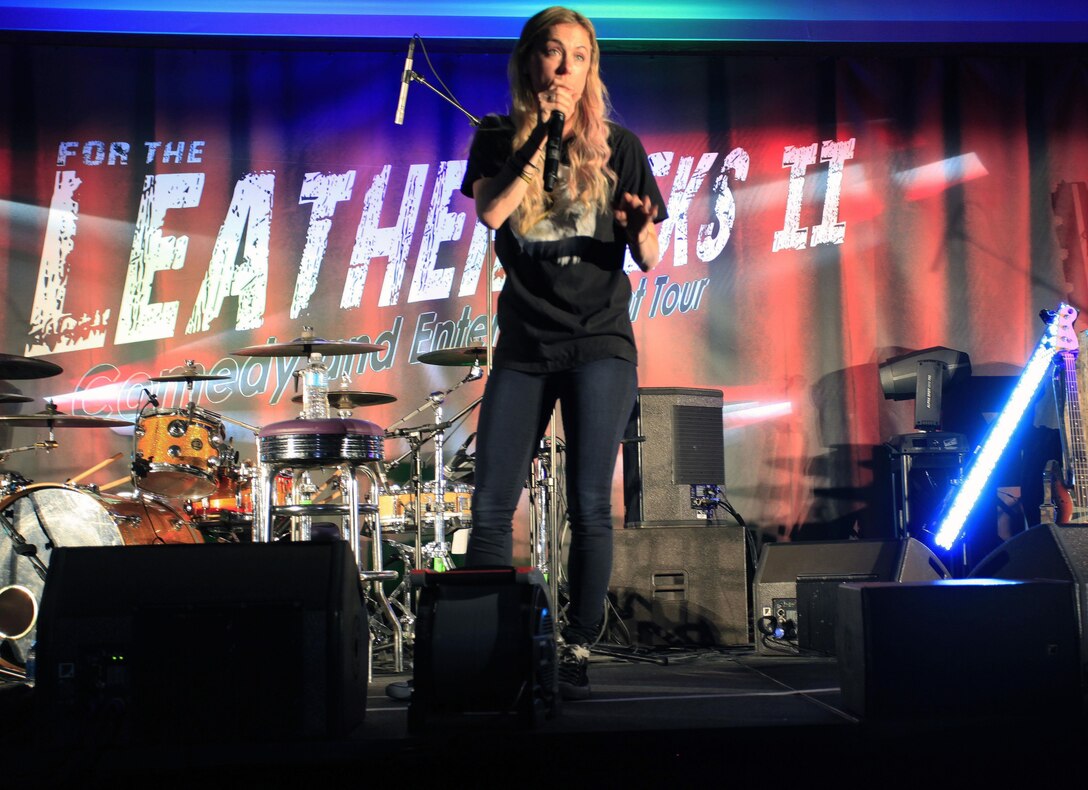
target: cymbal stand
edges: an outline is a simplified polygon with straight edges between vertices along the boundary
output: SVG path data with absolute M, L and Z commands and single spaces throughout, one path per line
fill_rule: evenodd
M 393 433 L 405 439 L 409 442 L 412 469 L 409 485 L 412 496 L 412 508 L 414 516 L 416 539 L 413 551 L 413 567 L 418 569 L 423 567 L 423 519 L 422 486 L 423 469 L 421 448 L 430 439 L 432 434 L 426 434 L 427 430 L 434 426 L 421 426 L 414 429 L 404 429 Z
M 48 440 L 24 446 L 4 449 L 0 450 L 0 463 L 6 462 L 8 456 L 14 453 L 43 449 L 48 452 L 52 449 L 59 447 L 59 443 L 53 438 L 53 432 L 50 430 L 50 436 Z
M 55 439 L 54 424 L 53 420 L 47 420 L 48 438 L 44 441 L 25 446 L 5 449 L 0 451 L 0 463 L 5 462 L 9 454 L 39 449 L 44 449 L 47 453 L 51 450 L 59 447 L 59 443 Z M 47 411 L 57 412 L 54 402 L 51 400 L 47 402 Z
M 46 581 L 47 567 L 37 555 L 37 546 L 29 543 L 24 538 L 16 529 L 14 525 L 4 514 L 0 512 L 0 526 L 13 543 L 13 553 L 18 556 L 24 556 L 30 563 L 41 580 Z M 42 518 L 33 499 L 28 499 L 32 504 L 39 522 L 42 523 Z
M 191 425 L 195 416 L 196 403 L 193 394 L 193 385 L 194 379 L 188 377 L 185 381 L 186 396 L 188 400 L 187 405 L 187 425 L 186 430 L 188 430 L 188 426 Z M 186 360 L 185 365 L 185 370 L 196 371 L 195 360 Z M 157 409 L 158 405 L 157 400 L 152 397 L 152 403 Z
M 543 573 L 548 582 L 555 618 L 556 632 L 560 631 L 565 621 L 565 611 L 559 604 L 559 583 L 562 561 L 560 543 L 562 522 L 564 515 L 558 486 L 562 476 L 559 470 L 559 440 L 556 433 L 556 414 L 554 410 L 548 435 L 540 443 L 547 453 L 538 453 L 532 461 L 532 478 L 530 482 L 530 507 L 529 511 L 531 536 L 530 546 L 531 564 Z
M 424 561 L 431 570 L 442 571 L 452 568 L 449 547 L 445 533 L 445 498 L 444 435 L 446 430 L 460 420 L 479 404 L 479 398 L 456 415 L 452 420 L 444 421 L 442 407 L 446 397 L 467 382 L 479 379 L 483 373 L 478 364 L 474 364 L 468 374 L 459 382 L 448 390 L 432 392 L 418 408 L 393 424 L 393 429 L 427 408 L 433 408 L 435 424 L 406 429 L 387 430 L 386 436 L 404 438 L 409 441 L 412 464 L 412 477 L 410 483 L 412 487 L 416 531 L 415 568 L 424 568 Z M 434 460 L 435 508 L 434 540 L 424 546 L 422 482 L 423 472 L 421 447 L 429 439 L 433 439 L 435 450 Z

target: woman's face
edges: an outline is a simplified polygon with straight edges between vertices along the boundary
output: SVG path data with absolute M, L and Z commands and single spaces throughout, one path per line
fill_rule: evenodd
M 562 23 L 550 27 L 530 56 L 529 64 L 529 75 L 534 93 L 559 90 L 569 92 L 575 106 L 582 95 L 591 66 L 592 50 L 589 35 L 583 27 L 574 23 Z

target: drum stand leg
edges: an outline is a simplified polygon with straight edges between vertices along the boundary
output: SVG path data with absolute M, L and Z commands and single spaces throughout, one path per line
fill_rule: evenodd
M 252 492 L 254 507 L 252 542 L 271 543 L 273 538 L 272 531 L 273 522 L 272 513 L 274 482 L 277 470 L 274 466 L 258 462 L 253 484 L 256 489 Z
M 400 622 L 385 593 L 382 583 L 393 571 L 386 572 L 383 568 L 381 518 L 377 508 L 373 511 L 373 527 L 371 533 L 371 571 L 363 571 L 360 547 L 360 534 L 358 486 L 353 465 L 345 481 L 348 487 L 349 525 L 351 545 L 356 553 L 362 581 L 370 585 L 370 591 L 376 599 L 383 618 L 387 623 L 392 633 L 394 660 L 394 668 L 397 673 L 403 672 L 403 633 Z M 376 470 L 370 466 L 364 466 L 363 470 L 370 480 L 372 491 L 380 491 L 385 481 L 380 469 Z M 369 640 L 371 660 L 373 655 L 373 640 Z M 372 660 L 368 669 L 372 678 Z
M 384 580 L 397 578 L 395 571 L 384 571 L 382 564 L 381 548 L 382 538 L 380 514 L 377 507 L 373 507 L 373 516 L 371 569 L 367 571 L 361 551 L 360 499 L 356 465 L 348 464 L 342 470 L 342 482 L 348 525 L 348 541 L 354 555 L 360 582 L 377 603 L 383 620 L 387 622 L 392 633 L 395 671 L 403 672 L 403 632 L 400 623 L 381 585 Z M 273 539 L 273 503 L 274 481 L 280 469 L 279 465 L 260 463 L 255 478 L 253 538 L 255 542 L 271 543 Z M 371 481 L 372 490 L 378 491 L 384 482 L 380 472 L 368 465 L 361 468 Z M 372 639 L 368 639 L 368 654 L 373 657 Z M 367 666 L 372 678 L 372 660 Z
M 529 483 L 530 501 L 530 564 L 540 570 L 547 580 L 553 608 L 556 634 L 560 632 L 566 623 L 566 611 L 560 604 L 559 597 L 560 577 L 562 572 L 561 541 L 561 527 L 565 514 L 560 498 L 562 493 L 559 489 L 562 479 L 559 471 L 557 425 L 557 410 L 553 409 L 548 435 L 547 454 L 540 453 L 533 459 Z

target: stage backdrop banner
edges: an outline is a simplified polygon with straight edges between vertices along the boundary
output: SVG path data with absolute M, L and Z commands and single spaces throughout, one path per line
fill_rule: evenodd
M 979 49 L 963 56 L 902 50 L 732 52 L 605 51 L 602 65 L 619 121 L 641 135 L 670 214 L 660 228 L 662 262 L 649 274 L 632 269 L 630 310 L 639 344 L 641 386 L 722 389 L 728 496 L 749 523 L 777 538 L 886 536 L 891 520 L 879 502 L 888 482 L 874 473 L 874 454 L 887 437 L 912 430 L 913 404 L 884 401 L 876 365 L 906 350 L 942 345 L 969 352 L 976 374 L 1016 375 L 1043 331 L 1036 314 L 1066 299 L 1085 305 L 1085 229 L 1088 225 L 1088 67 L 1073 50 Z M 33 404 L 0 406 L 6 414 L 41 410 L 47 397 L 65 412 L 132 419 L 149 389 L 166 409 L 190 402 L 183 386 L 147 383 L 190 360 L 228 379 L 195 383 L 191 396 L 198 406 L 254 427 L 297 415 L 295 374 L 306 360 L 234 356 L 230 352 L 256 343 L 292 341 L 309 325 L 318 337 L 379 343 L 381 353 L 331 358 L 332 376 L 349 379 L 351 389 L 392 394 L 398 400 L 355 413 L 387 427 L 461 380 L 468 369 L 418 363 L 422 352 L 481 344 L 487 334 L 487 277 L 501 290 L 502 266 L 488 267 L 487 233 L 459 189 L 473 130 L 465 116 L 417 83 L 410 89 L 404 126 L 393 124 L 404 54 L 380 48 L 239 47 L 65 38 L 62 42 L 9 41 L 0 48 L 6 78 L 0 86 L 0 272 L 4 285 L 1 351 L 56 362 L 62 375 L 2 385 L 38 399 Z M 83 483 L 124 476 L 131 460 L 132 429 L 58 429 L 59 450 L 11 453 L 4 467 L 30 480 L 60 482 L 120 451 L 124 456 Z M 505 51 L 441 51 L 415 65 L 433 84 L 442 81 L 474 115 L 505 110 Z M 444 414 L 455 415 L 483 394 L 478 380 L 448 395 Z M 44 439 L 44 430 L 0 425 L 4 449 Z M 243 458 L 254 458 L 253 433 L 233 423 L 225 427 Z M 476 423 L 474 412 L 445 439 L 452 450 L 468 439 Z M 390 439 L 385 457 L 398 459 L 408 444 Z

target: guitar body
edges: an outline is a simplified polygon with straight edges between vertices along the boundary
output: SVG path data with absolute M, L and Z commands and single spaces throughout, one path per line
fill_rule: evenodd
M 1055 393 L 1057 397 L 1062 439 L 1062 462 L 1048 461 L 1043 474 L 1044 497 L 1041 512 L 1042 522 L 1059 524 L 1080 523 L 1088 520 L 1088 443 L 1085 432 L 1085 423 L 1080 401 L 1077 366 L 1079 343 L 1072 328 L 1079 313 L 1067 304 L 1049 316 L 1055 324 Z
M 1071 488 L 1065 485 L 1058 462 L 1052 460 L 1047 463 L 1043 473 L 1043 500 L 1040 506 L 1040 516 L 1042 524 L 1063 524 L 1074 523 L 1075 506 Z

